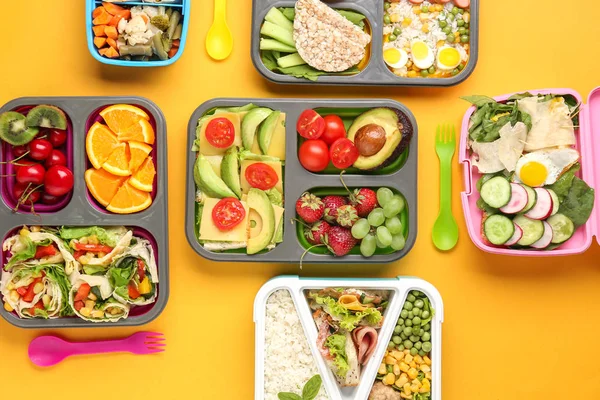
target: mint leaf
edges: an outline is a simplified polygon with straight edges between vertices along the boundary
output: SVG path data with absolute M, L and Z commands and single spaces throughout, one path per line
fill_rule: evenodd
M 315 375 L 306 383 L 303 389 L 302 396 L 302 400 L 311 400 L 315 399 L 319 392 L 322 384 L 322 380 L 320 375 Z

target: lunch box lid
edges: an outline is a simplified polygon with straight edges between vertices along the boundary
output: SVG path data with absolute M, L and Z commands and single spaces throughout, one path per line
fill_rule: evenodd
M 471 116 L 476 110 L 476 106 L 471 106 L 463 117 L 459 147 L 459 163 L 463 165 L 463 170 L 465 190 L 461 192 L 461 201 L 469 235 L 474 244 L 482 250 L 493 254 L 538 257 L 581 254 L 591 246 L 592 237 L 596 236 L 596 242 L 600 244 L 598 233 L 600 200 L 597 193 L 594 200 L 594 208 L 591 215 L 586 224 L 578 228 L 572 238 L 560 247 L 550 251 L 519 250 L 492 246 L 484 242 L 481 233 L 481 220 L 482 212 L 476 206 L 477 196 L 470 196 L 477 193 L 475 186 L 479 172 L 473 169 L 470 153 L 467 144 L 469 134 L 468 130 Z M 587 184 L 595 190 L 600 186 L 600 175 L 595 172 L 597 167 L 596 154 L 600 155 L 600 141 L 594 137 L 594 132 L 600 132 L 600 87 L 596 87 L 588 96 L 587 104 L 583 102 L 583 97 L 575 90 L 567 88 L 556 88 L 522 91 L 494 97 L 495 101 L 504 101 L 514 94 L 528 92 L 534 94 L 558 94 L 571 95 L 579 101 L 580 107 L 576 149 L 580 152 L 580 163 L 581 167 L 580 176 Z
M 431 355 L 432 365 L 431 400 L 441 400 L 441 368 L 442 334 L 441 330 L 444 317 L 443 301 L 440 294 L 435 287 L 428 282 L 416 277 L 400 276 L 393 278 L 305 278 L 291 275 L 275 277 L 264 284 L 255 297 L 253 318 L 255 323 L 255 399 L 264 399 L 265 325 L 265 313 L 267 300 L 276 290 L 287 290 L 291 296 L 302 325 L 305 337 L 323 381 L 325 389 L 330 399 L 339 400 L 366 399 L 373 385 L 376 381 L 377 371 L 391 337 L 404 302 L 410 290 L 419 290 L 426 294 L 434 310 L 431 335 L 432 348 Z M 368 289 L 391 290 L 392 294 L 382 327 L 379 332 L 379 344 L 371 359 L 363 369 L 359 386 L 352 388 L 342 388 L 338 385 L 333 373 L 325 363 L 316 346 L 318 332 L 309 307 L 304 295 L 304 290 L 327 287 L 351 287 Z

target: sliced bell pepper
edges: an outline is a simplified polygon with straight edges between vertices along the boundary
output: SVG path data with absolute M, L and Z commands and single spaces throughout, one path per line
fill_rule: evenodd
M 90 285 L 86 283 L 83 283 L 79 288 L 74 299 L 75 302 L 80 301 L 86 300 L 88 296 L 91 289 Z
M 43 280 L 42 279 L 41 277 L 39 278 L 35 278 L 33 282 L 27 287 L 27 292 L 23 296 L 23 300 L 27 302 L 32 302 L 35 296 L 34 289 L 35 285 Z
M 128 293 L 130 298 L 132 299 L 136 299 L 140 297 L 140 293 L 136 287 L 132 284 L 130 283 L 128 286 Z
M 75 243 L 74 246 L 75 250 L 80 251 L 92 252 L 96 253 L 99 252 L 110 253 L 113 249 L 113 248 L 105 245 L 83 244 L 79 243 Z
M 142 281 L 145 277 L 146 276 L 145 271 L 145 265 L 143 260 L 139 259 L 137 261 L 137 271 L 139 278 L 140 281 Z
M 49 245 L 47 246 L 38 246 L 36 250 L 36 253 L 34 257 L 36 259 L 40 259 L 49 256 L 53 256 L 57 254 L 57 249 L 53 246 L 55 245 Z

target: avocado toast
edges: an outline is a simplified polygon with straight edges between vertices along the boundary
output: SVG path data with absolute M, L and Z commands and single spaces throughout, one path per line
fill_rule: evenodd
M 192 150 L 197 153 L 193 174 L 196 187 L 196 234 L 199 242 L 206 250 L 218 252 L 226 251 L 253 254 L 272 249 L 283 240 L 283 182 L 285 158 L 285 125 L 286 115 L 280 111 L 250 104 L 240 107 L 212 109 L 197 121 L 196 136 Z

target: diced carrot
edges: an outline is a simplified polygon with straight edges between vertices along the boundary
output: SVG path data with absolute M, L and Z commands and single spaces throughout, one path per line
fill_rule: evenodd
M 112 48 L 111 47 L 107 47 L 105 48 L 99 49 L 99 54 L 101 54 L 103 56 L 109 57 L 107 55 L 108 50 Z
M 118 50 L 117 43 L 113 38 L 108 38 L 106 42 L 108 43 L 108 45 L 116 50 Z
M 101 48 L 107 43 L 107 38 L 103 37 L 95 37 L 94 39 L 94 43 L 96 47 L 100 49 Z
M 113 3 L 103 2 L 102 4 L 106 11 L 112 15 L 116 15 L 125 10 L 124 8 L 117 5 Z
M 169 50 L 168 55 L 168 57 L 171 58 L 173 58 L 176 54 L 178 52 L 179 48 L 175 47 L 173 47 Z
M 105 10 L 103 6 L 100 6 L 93 10 L 92 17 L 95 18 L 99 17 Z
M 108 47 L 105 55 L 109 58 L 118 58 L 120 55 L 118 51 L 112 47 Z
M 118 15 L 114 15 L 111 20 L 108 24 L 110 26 L 117 27 L 119 23 L 119 22 L 122 18 L 122 17 Z
M 114 39 L 118 39 L 118 34 L 117 29 L 113 26 L 106 26 L 105 29 L 105 33 L 107 37 Z
M 179 48 L 180 44 L 180 40 L 178 38 L 177 40 L 173 40 L 172 45 L 174 47 Z
M 130 10 L 124 9 L 124 10 L 120 12 L 117 14 L 115 14 L 121 17 L 122 18 L 126 18 L 124 19 L 129 20 L 131 18 L 131 14 Z
M 105 31 L 105 29 L 106 25 L 97 25 L 99 26 L 95 26 L 92 28 L 94 32 L 94 36 L 98 37 L 105 36 L 106 36 Z
M 101 11 L 100 10 L 100 15 L 98 16 L 92 21 L 93 25 L 103 25 L 108 24 L 111 20 L 113 16 L 107 12 L 103 7 Z

